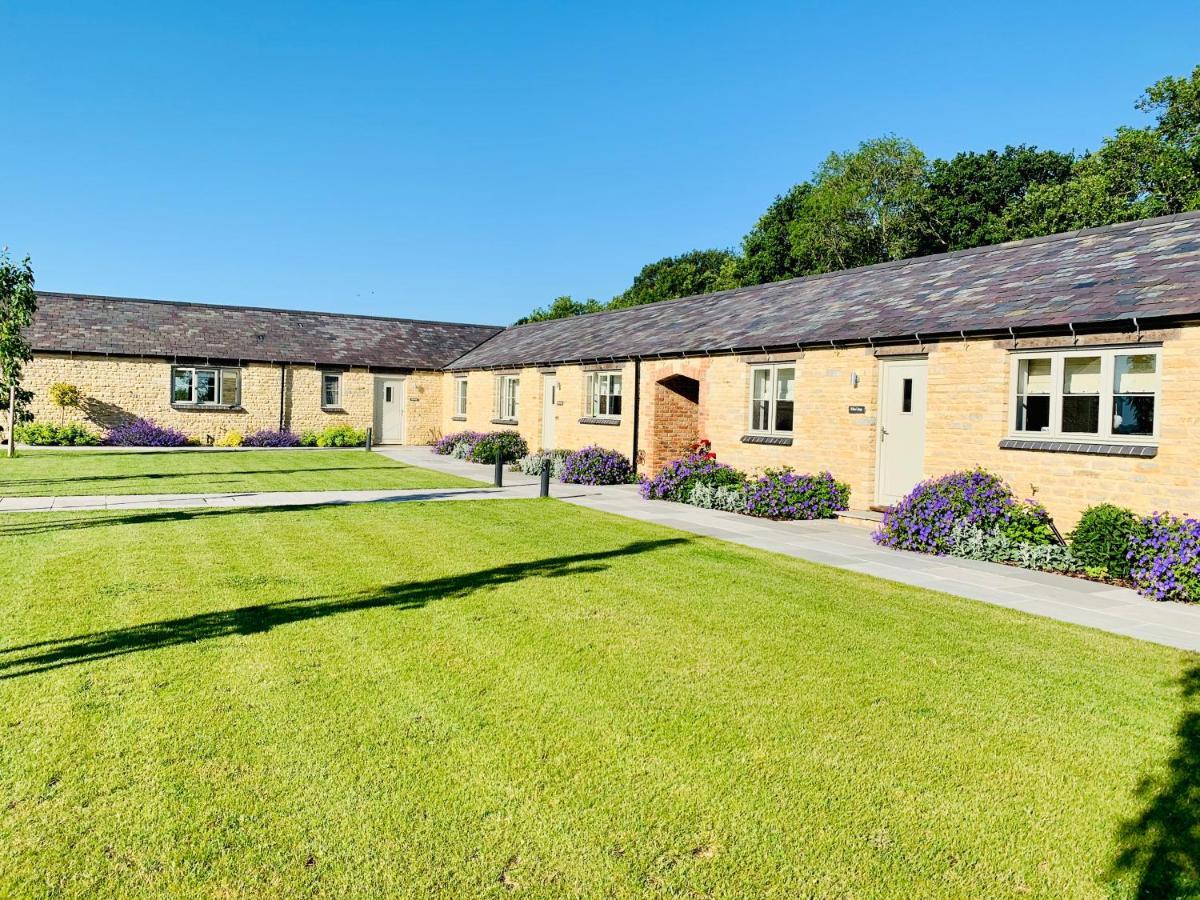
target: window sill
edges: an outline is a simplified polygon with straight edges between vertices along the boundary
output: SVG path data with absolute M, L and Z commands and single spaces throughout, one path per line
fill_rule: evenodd
M 244 408 L 239 405 L 209 404 L 194 404 L 171 402 L 172 409 L 187 412 L 204 412 L 208 411 L 215 412 L 243 412 Z
M 492 418 L 490 421 L 491 424 L 504 425 L 518 425 L 518 419 L 498 418 Z
M 321 411 L 326 413 L 345 414 L 346 410 L 339 406 L 322 406 Z
M 741 442 L 747 444 L 778 446 L 792 446 L 793 442 L 792 438 L 788 437 L 769 435 L 748 434 L 741 437 Z
M 451 417 L 451 421 L 459 421 L 463 422 L 467 421 L 467 417 L 465 415 L 461 416 L 460 415 L 456 415 Z
M 614 426 L 619 426 L 621 421 L 620 418 L 592 417 L 583 417 L 578 420 L 579 424 L 591 425 Z
M 1156 445 L 1117 444 L 1098 442 L 1093 443 L 1085 442 L 1015 438 L 1007 438 L 1000 441 L 1000 449 L 1111 456 L 1142 458 L 1152 458 L 1156 456 L 1158 449 Z

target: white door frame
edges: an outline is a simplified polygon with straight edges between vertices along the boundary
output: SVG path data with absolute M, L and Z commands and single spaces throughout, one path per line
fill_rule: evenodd
M 557 374 L 542 374 L 542 446 L 544 450 L 554 449 L 553 445 L 556 440 L 557 385 Z M 547 423 L 551 424 L 547 430 Z
M 375 383 L 375 443 L 404 443 L 407 421 L 405 404 L 406 388 L 406 379 L 404 375 L 392 375 L 388 376 L 376 376 Z M 397 385 L 398 400 L 396 401 L 399 417 L 399 434 L 393 437 L 385 436 L 383 426 L 383 419 L 384 401 L 386 386 L 390 383 Z
M 875 432 L 875 468 L 874 501 L 875 505 L 890 505 L 890 501 L 882 497 L 884 462 L 884 430 L 888 412 L 887 401 L 888 369 L 898 365 L 924 364 L 926 368 L 925 391 L 922 414 L 922 453 L 925 447 L 925 438 L 927 434 L 928 354 L 912 354 L 912 355 L 878 358 L 878 415 Z

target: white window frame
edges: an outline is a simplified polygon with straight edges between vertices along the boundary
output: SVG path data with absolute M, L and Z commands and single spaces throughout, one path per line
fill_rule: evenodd
M 748 390 L 749 402 L 747 412 L 747 433 L 755 435 L 786 437 L 791 437 L 795 435 L 797 407 L 796 400 L 797 392 L 798 368 L 795 361 L 752 365 L 750 369 Z M 792 405 L 793 413 L 792 430 L 776 429 L 777 380 L 780 369 L 789 369 L 793 370 Z M 756 372 L 769 371 L 767 421 L 770 426 L 766 429 L 754 428 L 754 405 L 757 401 L 754 395 L 755 378 Z
M 1162 359 L 1161 345 L 1107 345 L 1099 346 L 1021 351 L 1011 352 L 1009 398 L 1007 414 L 1007 432 L 1010 438 L 1021 440 L 1037 439 L 1084 445 L 1102 443 L 1106 444 L 1157 445 L 1160 434 L 1162 407 Z M 1127 435 L 1113 433 L 1113 409 L 1115 358 L 1119 356 L 1136 356 L 1149 355 L 1155 357 L 1154 389 L 1154 430 L 1152 435 Z M 1063 432 L 1062 425 L 1065 359 L 1099 357 L 1101 361 L 1098 432 L 1093 433 Z M 1018 431 L 1017 426 L 1019 374 L 1022 360 L 1051 359 L 1051 380 L 1049 428 L 1043 431 Z
M 321 372 L 321 408 L 325 410 L 337 410 L 342 409 L 342 373 L 336 372 Z M 328 379 L 334 379 L 336 386 L 336 396 L 333 403 L 327 402 L 327 383 Z
M 519 412 L 519 385 L 520 379 L 518 375 L 497 375 L 495 379 L 495 387 L 494 418 L 514 422 L 518 420 Z
M 468 377 L 455 377 L 454 412 L 454 416 L 463 417 L 467 416 L 468 394 Z
M 619 420 L 622 412 L 612 413 L 612 398 L 617 397 L 623 410 L 623 373 L 619 370 L 588 372 L 585 379 L 585 417 L 610 420 Z M 607 411 L 602 412 L 601 407 L 606 407 Z M 608 403 L 601 403 L 602 399 L 606 399 Z
M 208 408 L 220 407 L 233 408 L 240 406 L 241 378 L 241 368 L 212 366 L 172 366 L 170 376 L 170 402 L 172 406 L 179 407 Z M 197 373 L 208 372 L 213 374 L 215 385 L 214 400 L 197 402 L 196 397 Z M 178 400 L 175 395 L 177 374 L 184 372 L 190 373 L 190 388 L 188 400 Z M 225 376 L 231 372 L 235 378 L 234 396 L 230 398 L 226 397 Z

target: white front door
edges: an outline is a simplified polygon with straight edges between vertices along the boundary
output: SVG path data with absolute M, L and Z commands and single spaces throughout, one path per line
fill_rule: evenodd
M 881 380 L 876 500 L 879 505 L 893 505 L 906 495 L 923 478 L 925 441 L 927 378 L 927 358 L 912 358 L 880 361 Z
M 543 375 L 543 404 L 542 427 L 542 449 L 549 450 L 555 448 L 555 435 L 557 400 L 557 375 Z
M 380 379 L 377 383 L 377 394 L 379 405 L 379 424 L 378 443 L 402 443 L 404 438 L 404 381 L 401 377 L 393 379 Z

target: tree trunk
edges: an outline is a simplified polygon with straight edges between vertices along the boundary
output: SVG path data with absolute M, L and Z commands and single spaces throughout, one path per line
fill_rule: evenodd
M 7 456 L 11 459 L 15 454 L 15 383 L 10 379 L 9 390 L 9 402 Z

